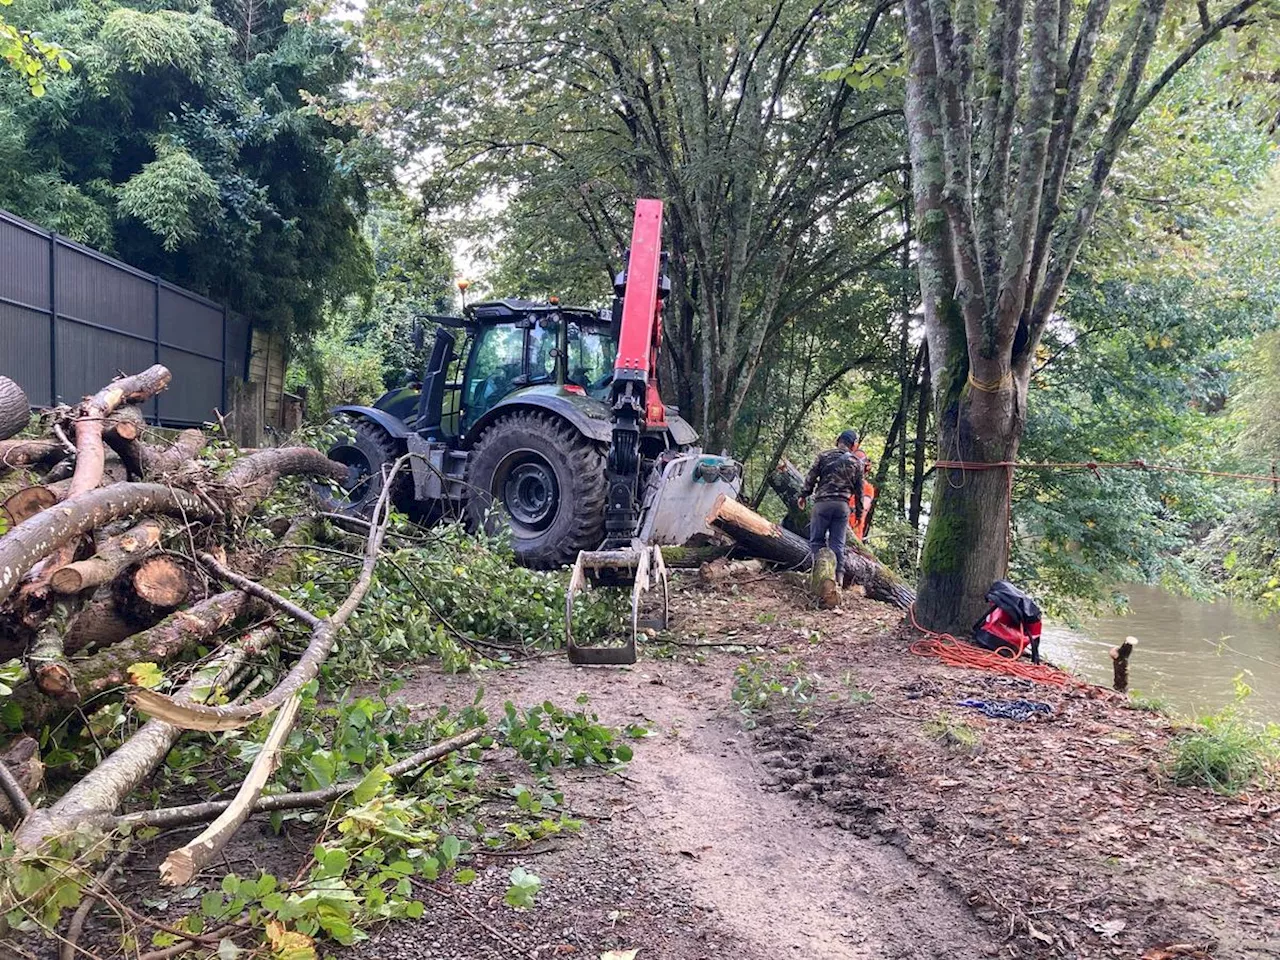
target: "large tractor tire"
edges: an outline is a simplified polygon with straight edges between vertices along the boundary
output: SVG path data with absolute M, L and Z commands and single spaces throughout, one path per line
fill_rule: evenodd
M 579 551 L 597 549 L 604 537 L 604 513 L 606 497 L 605 456 L 600 447 L 558 416 L 540 413 L 516 412 L 501 418 L 485 430 L 468 461 L 468 515 L 472 524 L 491 533 L 509 529 L 513 550 L 521 564 L 538 568 L 551 568 L 574 562 Z
M 338 493 L 329 488 L 318 489 L 319 497 L 324 507 L 330 511 L 366 518 L 370 518 L 382 492 L 384 471 L 405 452 L 402 444 L 376 423 L 364 419 L 356 421 L 351 432 L 328 451 L 329 458 L 345 465 L 348 470 L 347 478 L 338 485 Z M 406 510 L 412 502 L 412 482 L 407 465 L 402 468 L 393 482 L 392 503 L 399 509 Z
M 15 381 L 0 375 L 0 440 L 5 440 L 15 436 L 23 430 L 29 422 L 31 413 L 28 399 L 23 390 Z

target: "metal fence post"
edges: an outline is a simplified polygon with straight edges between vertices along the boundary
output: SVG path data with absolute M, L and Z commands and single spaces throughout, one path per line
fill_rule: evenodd
M 56 259 L 57 233 L 50 231 L 49 267 L 50 325 L 49 329 L 50 343 L 50 406 L 56 406 L 58 402 L 57 383 L 57 314 Z
M 228 413 L 227 408 L 228 392 L 227 383 L 228 322 L 229 318 L 229 309 L 225 301 L 222 307 L 221 368 L 221 402 L 219 412 L 225 417 Z
M 160 276 L 155 276 L 154 281 L 155 296 L 154 301 L 154 363 L 158 365 L 160 361 L 161 338 L 160 319 L 161 281 Z M 153 401 L 154 405 L 154 415 L 158 425 L 160 421 L 159 398 L 158 392 Z

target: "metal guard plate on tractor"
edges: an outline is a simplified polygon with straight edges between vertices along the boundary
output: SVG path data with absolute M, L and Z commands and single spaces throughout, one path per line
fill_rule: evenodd
M 639 527 L 639 537 L 629 541 L 606 543 L 601 550 L 581 552 L 574 566 L 566 598 L 566 633 L 569 662 L 587 665 L 623 665 L 635 663 L 637 634 L 644 629 L 666 630 L 668 617 L 669 585 L 660 545 L 683 545 L 698 534 L 711 534 L 704 520 L 718 497 L 725 494 L 736 499 L 741 486 L 741 466 L 731 459 L 690 452 L 672 457 L 657 470 L 646 494 Z M 575 643 L 572 630 L 573 600 L 580 591 L 596 587 L 621 587 L 632 586 L 630 625 L 625 643 L 619 646 L 591 646 Z M 660 607 L 656 616 L 641 618 L 641 606 L 651 589 L 661 587 Z

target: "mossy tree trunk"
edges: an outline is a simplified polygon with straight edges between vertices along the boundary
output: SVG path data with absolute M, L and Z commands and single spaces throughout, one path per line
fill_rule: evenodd
M 1040 341 L 1093 222 L 1115 164 L 1135 123 L 1183 68 L 1227 30 L 1265 29 L 1256 0 L 1200 3 L 1200 29 L 1180 36 L 1157 72 L 1147 70 L 1168 6 L 1164 0 L 1140 0 L 1123 8 L 1106 0 L 1089 0 L 1077 15 L 1058 0 L 1030 0 L 981 6 L 962 0 L 905 0 L 908 71 L 904 106 L 911 166 L 921 297 L 933 377 L 940 460 L 994 465 L 1015 459 L 1024 426 L 1027 391 Z M 953 632 L 967 628 L 982 610 L 981 597 L 992 581 L 1004 575 L 1008 557 L 1009 479 L 1006 467 L 938 470 L 924 550 L 918 608 L 923 626 Z M 1106 42 L 1115 35 L 1127 38 L 1116 50 Z

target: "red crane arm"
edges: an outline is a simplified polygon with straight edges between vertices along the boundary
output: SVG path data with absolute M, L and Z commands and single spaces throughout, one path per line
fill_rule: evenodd
M 645 397 L 644 419 L 648 427 L 665 426 L 665 409 L 658 392 L 657 367 L 661 338 L 661 313 L 663 305 L 661 243 L 663 203 L 656 199 L 639 199 L 636 204 L 630 253 L 626 270 L 626 282 L 615 367 L 615 382 L 630 381 L 643 385 Z

